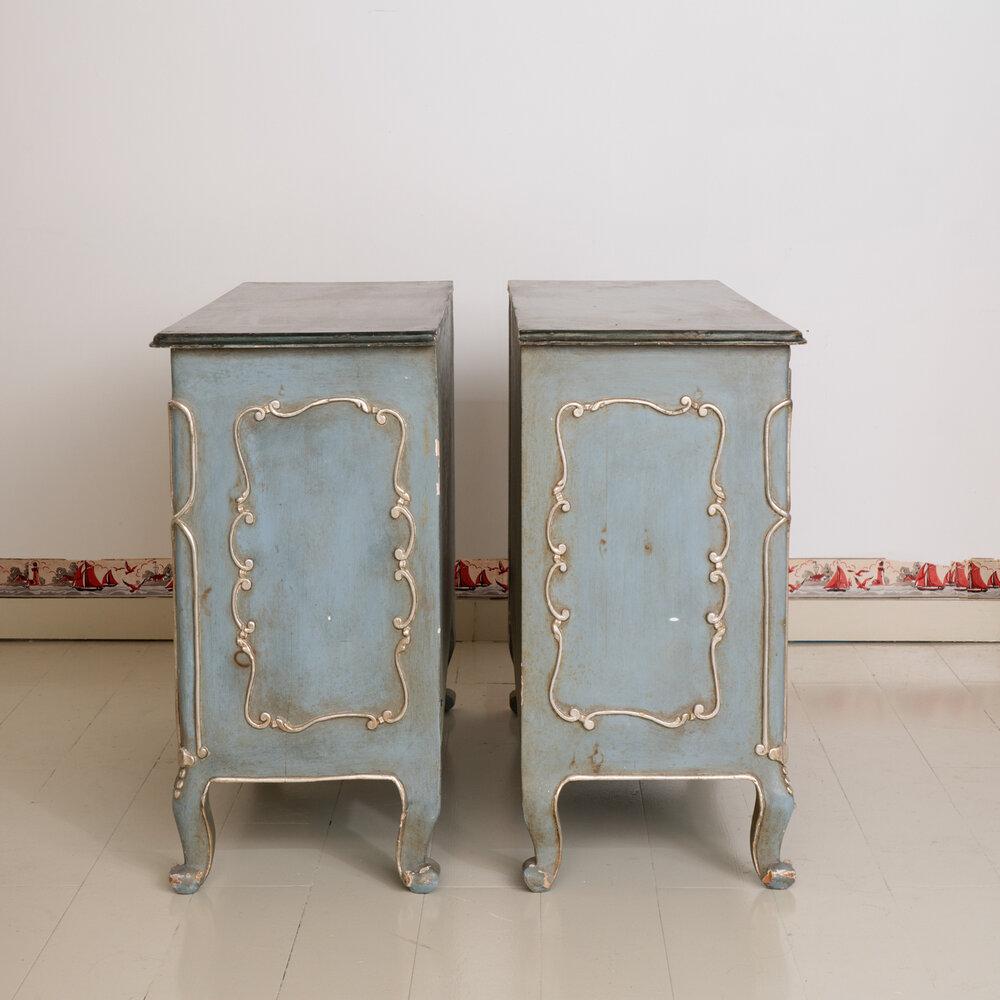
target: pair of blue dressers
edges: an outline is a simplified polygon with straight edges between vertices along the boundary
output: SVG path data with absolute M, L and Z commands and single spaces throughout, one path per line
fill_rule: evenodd
M 440 872 L 427 850 L 440 808 L 443 717 L 453 699 L 444 682 L 453 642 L 452 289 L 449 282 L 244 284 L 157 335 L 153 346 L 170 348 L 173 392 L 170 403 L 179 765 L 172 795 L 184 860 L 169 873 L 176 892 L 195 892 L 210 873 L 215 844 L 208 790 L 214 782 L 388 779 L 400 791 L 401 819 L 395 854 L 399 878 L 412 892 L 432 891 Z M 510 643 L 521 728 L 523 810 L 535 853 L 524 865 L 524 883 L 535 892 L 551 888 L 563 859 L 557 800 L 565 784 L 575 780 L 744 778 L 757 787 L 750 853 L 764 885 L 783 889 L 795 878 L 779 847 L 793 807 L 785 741 L 785 659 L 788 499 L 789 349 L 802 335 L 717 282 L 512 282 L 510 286 Z

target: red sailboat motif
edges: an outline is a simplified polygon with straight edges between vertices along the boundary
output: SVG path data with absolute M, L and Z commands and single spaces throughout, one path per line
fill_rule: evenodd
M 484 569 L 480 571 L 475 580 L 475 586 L 478 588 L 491 586 L 492 582 Z
M 943 590 L 947 581 L 942 581 L 939 575 L 935 564 L 925 563 L 920 566 L 915 582 L 916 589 L 921 590 Z
M 83 560 L 77 566 L 74 576 L 74 588 L 80 591 L 88 591 L 101 590 L 103 586 L 101 581 L 98 577 L 93 563 L 87 560 Z
M 989 584 L 984 580 L 979 566 L 974 562 L 969 562 L 969 579 L 968 590 L 976 592 L 981 592 L 989 589 Z
M 949 568 L 943 580 L 944 585 L 949 586 L 953 585 L 954 579 L 954 570 L 951 568 Z
M 952 585 L 958 590 L 969 590 L 969 582 L 966 568 L 964 563 L 957 563 L 954 567 L 953 572 Z
M 991 588 L 1000 588 L 1000 574 L 998 571 L 994 570 L 988 581 L 988 586 Z
M 841 566 L 837 563 L 836 570 L 829 580 L 824 586 L 825 590 L 830 591 L 843 592 L 848 590 L 851 585 L 849 578 Z
M 113 587 L 118 586 L 118 581 L 115 577 L 112 569 L 108 569 L 101 580 L 102 587 Z
M 476 587 L 476 582 L 472 577 L 470 571 L 470 564 L 464 560 L 458 560 L 455 565 L 454 578 L 454 584 L 457 589 L 464 590 L 474 590 Z

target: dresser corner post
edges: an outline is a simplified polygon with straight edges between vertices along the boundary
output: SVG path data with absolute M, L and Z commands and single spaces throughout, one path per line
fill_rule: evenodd
M 781 857 L 782 840 L 795 806 L 794 797 L 788 774 L 787 721 L 787 593 L 785 582 L 791 512 L 789 444 L 792 408 L 788 351 L 786 347 L 783 351 L 787 395 L 771 407 L 764 418 L 764 495 L 772 520 L 764 539 L 761 741 L 755 748 L 759 766 L 756 770 L 756 801 L 751 831 L 751 851 L 757 873 L 765 887 L 784 890 L 795 882 L 795 868 Z

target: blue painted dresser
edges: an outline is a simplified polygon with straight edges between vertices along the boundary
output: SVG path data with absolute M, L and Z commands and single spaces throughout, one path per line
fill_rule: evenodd
M 185 861 L 171 870 L 170 881 L 177 892 L 195 892 L 210 872 L 215 844 L 208 792 L 212 782 L 378 779 L 393 781 L 401 797 L 401 821 L 394 859 L 400 878 L 412 891 L 428 892 L 438 883 L 438 868 L 426 852 L 439 810 L 444 682 L 452 635 L 452 332 L 451 283 L 246 283 L 157 335 L 152 345 L 171 348 L 172 398 L 169 404 L 174 536 L 179 769 L 172 795 Z
M 781 840 L 793 808 L 785 739 L 786 564 L 789 505 L 787 448 L 790 414 L 789 352 L 802 335 L 718 282 L 521 282 L 510 283 L 510 476 L 511 646 L 516 678 L 514 707 L 521 716 L 523 810 L 536 853 L 524 866 L 525 884 L 535 892 L 551 888 L 563 857 L 557 798 L 568 781 L 634 778 L 745 778 L 755 783 L 757 798 L 750 843 L 755 868 L 765 885 L 782 889 L 794 880 L 794 869 L 780 857 Z

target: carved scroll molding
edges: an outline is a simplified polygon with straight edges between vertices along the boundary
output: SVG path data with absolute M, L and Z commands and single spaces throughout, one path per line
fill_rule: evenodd
M 545 533 L 552 561 L 545 578 L 544 593 L 556 646 L 556 658 L 550 677 L 548 692 L 552 709 L 563 721 L 581 724 L 585 730 L 593 730 L 599 716 L 621 715 L 643 719 L 666 728 L 678 728 L 693 720 L 707 721 L 715 717 L 721 708 L 721 693 L 715 652 L 726 632 L 725 615 L 729 597 L 729 582 L 722 566 L 730 547 L 730 523 L 724 506 L 725 494 L 718 480 L 718 473 L 726 432 L 725 418 L 720 409 L 712 404 L 695 401 L 686 395 L 680 399 L 678 408 L 669 409 L 645 399 L 608 398 L 586 403 L 573 401 L 562 404 L 555 415 L 555 431 L 561 472 L 553 490 L 554 501 L 547 515 Z M 569 570 L 567 542 L 556 542 L 553 533 L 557 516 L 572 509 L 567 494 L 569 470 L 562 433 L 562 419 L 568 412 L 576 419 L 614 405 L 639 406 L 670 418 L 692 413 L 703 418 L 712 415 L 718 420 L 719 434 L 709 477 L 709 484 L 712 500 L 707 508 L 707 515 L 720 518 L 723 529 L 723 543 L 719 552 L 710 551 L 707 556 L 710 568 L 707 579 L 721 588 L 720 604 L 705 616 L 710 629 L 708 657 L 713 686 L 713 703 L 710 709 L 700 702 L 668 715 L 630 708 L 583 709 L 562 704 L 557 695 L 557 686 L 564 653 L 564 629 L 570 618 L 570 608 L 555 605 L 552 593 L 552 582 L 557 573 L 564 574 Z
M 414 578 L 409 568 L 409 559 L 415 544 L 415 522 L 409 507 L 411 497 L 400 483 L 400 470 L 407 438 L 407 426 L 402 416 L 393 409 L 374 406 L 362 398 L 348 397 L 318 398 L 291 410 L 282 410 L 280 401 L 246 407 L 235 419 L 233 430 L 235 450 L 243 478 L 243 489 L 235 501 L 236 513 L 229 530 L 229 551 L 237 572 L 231 604 L 238 648 L 234 658 L 238 665 L 249 672 L 244 705 L 244 715 L 248 724 L 257 729 L 271 728 L 288 733 L 299 733 L 321 722 L 353 718 L 364 719 L 368 730 L 400 721 L 406 714 L 409 699 L 408 686 L 401 659 L 411 641 L 411 627 L 417 609 L 417 592 Z M 256 515 L 249 503 L 252 485 L 241 442 L 241 424 L 250 414 L 258 424 L 270 416 L 288 420 L 317 407 L 349 403 L 366 415 L 371 415 L 379 426 L 386 426 L 390 416 L 399 427 L 399 440 L 392 475 L 395 500 L 387 515 L 394 520 L 403 519 L 409 528 L 405 545 L 396 548 L 393 553 L 396 564 L 394 580 L 405 583 L 409 593 L 408 608 L 405 614 L 394 617 L 391 624 L 400 633 L 393 652 L 394 667 L 401 686 L 401 704 L 398 709 L 386 708 L 377 713 L 370 711 L 350 711 L 320 715 L 297 724 L 267 711 L 254 712 L 251 707 L 258 668 L 257 657 L 251 640 L 256 628 L 255 621 L 241 617 L 239 602 L 240 595 L 252 589 L 253 560 L 240 554 L 237 548 L 237 530 L 240 525 L 255 525 Z
M 762 728 L 761 742 L 755 747 L 755 753 L 779 764 L 785 786 L 791 795 L 792 789 L 788 779 L 786 738 L 783 732 L 779 743 L 773 743 L 770 731 L 770 689 L 771 623 L 771 545 L 776 532 L 790 524 L 790 478 L 790 469 L 787 457 L 788 434 L 786 437 L 786 507 L 782 507 L 775 498 L 772 486 L 771 465 L 771 431 L 774 418 L 781 410 L 788 408 L 790 421 L 792 401 L 786 398 L 771 408 L 765 418 L 763 436 L 764 470 L 764 485 L 767 504 L 777 517 L 764 536 L 762 562 L 763 586 L 762 649 L 762 694 L 761 698 Z M 782 717 L 787 721 L 787 705 Z
M 169 400 L 168 411 L 175 410 L 182 414 L 188 426 L 189 436 L 189 493 L 183 504 L 173 512 L 171 521 L 176 545 L 176 531 L 183 535 L 189 548 L 191 563 L 191 601 L 193 653 L 193 710 L 194 732 L 186 734 L 181 716 L 178 688 L 176 711 L 180 744 L 179 749 L 180 769 L 175 786 L 174 798 L 179 798 L 188 768 L 209 755 L 209 751 L 204 745 L 202 734 L 201 695 L 201 644 L 199 598 L 200 590 L 198 573 L 199 567 L 197 544 L 191 529 L 185 520 L 194 503 L 197 485 L 198 445 L 197 426 L 191 409 L 185 404 L 177 400 Z M 173 460 L 171 461 L 171 496 L 174 492 Z M 186 744 L 193 735 L 193 751 Z M 172 436 L 173 426 L 172 420 L 170 426 Z

